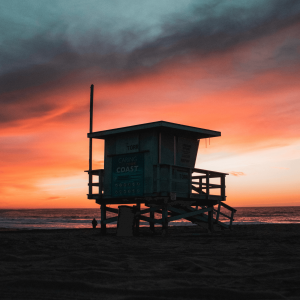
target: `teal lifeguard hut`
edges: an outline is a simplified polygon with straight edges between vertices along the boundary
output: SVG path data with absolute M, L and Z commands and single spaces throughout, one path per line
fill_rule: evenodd
M 202 226 L 206 224 L 210 231 L 214 231 L 214 225 L 224 228 L 231 228 L 234 214 L 236 210 L 225 204 L 226 199 L 225 178 L 228 173 L 199 169 L 195 168 L 199 140 L 221 136 L 221 132 L 161 121 L 95 132 L 92 131 L 93 89 L 93 84 L 91 90 L 91 118 L 89 138 L 90 142 L 90 166 L 88 171 L 89 177 L 89 188 L 88 199 L 94 199 L 101 207 L 101 233 L 106 234 L 106 224 L 117 221 L 118 217 L 107 218 L 106 212 L 108 211 L 119 214 L 119 209 L 107 207 L 112 204 L 135 205 L 135 221 L 136 231 L 138 231 L 140 220 L 148 221 L 152 230 L 154 230 L 154 224 L 158 223 L 166 230 L 170 221 L 181 219 L 185 219 Z M 104 169 L 92 169 L 92 139 L 100 139 L 105 140 Z M 227 217 L 230 225 L 220 221 L 220 215 Z M 154 219 L 154 212 L 159 214 L 162 218 Z M 228 210 L 230 215 L 223 213 L 224 209 Z M 141 203 L 147 208 L 141 210 Z M 97 187 L 97 192 L 93 192 L 93 187 Z M 144 215 L 150 212 L 150 217 Z M 95 183 L 93 177 L 97 178 Z

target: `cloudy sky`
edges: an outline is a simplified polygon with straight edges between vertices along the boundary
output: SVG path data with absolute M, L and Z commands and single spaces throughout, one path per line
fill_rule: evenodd
M 210 145 L 200 144 L 196 167 L 230 173 L 227 179 L 227 204 L 234 206 L 267 206 L 300 205 L 300 0 L 84 0 L 13 0 L 7 1 L 1 0 L 0 5 L 0 169 L 0 208 L 99 207 L 91 200 L 86 200 L 87 176 L 84 172 L 88 166 L 89 94 L 91 84 L 95 85 L 94 131 L 162 120 L 213 130 L 222 131 L 222 136 L 211 140 Z M 103 144 L 96 140 L 94 167 L 98 168 L 103 166 Z

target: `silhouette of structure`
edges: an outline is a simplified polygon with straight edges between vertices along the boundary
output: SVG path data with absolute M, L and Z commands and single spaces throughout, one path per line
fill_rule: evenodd
M 96 132 L 92 132 L 93 106 L 93 84 L 91 90 L 91 118 L 89 138 L 90 146 L 89 174 L 89 188 L 88 199 L 95 199 L 97 203 L 101 205 L 101 233 L 106 234 L 106 224 L 118 221 L 118 217 L 107 218 L 106 211 L 118 214 L 120 210 L 106 206 L 112 204 L 121 204 L 124 211 L 124 205 L 134 204 L 136 233 L 138 233 L 140 219 L 150 222 L 150 229 L 154 231 L 154 224 L 161 224 L 163 231 L 167 231 L 168 223 L 173 220 L 186 219 L 201 226 L 205 225 L 211 232 L 217 228 L 231 228 L 234 214 L 236 210 L 224 203 L 226 199 L 225 188 L 225 178 L 228 174 L 219 172 L 194 168 L 195 164 L 199 142 L 202 139 L 211 138 L 221 136 L 221 132 L 161 121 Z M 103 139 L 105 143 L 104 169 L 92 169 L 92 139 Z M 229 226 L 219 220 L 220 214 L 229 219 Z M 154 219 L 154 211 L 162 217 L 158 219 Z M 93 176 L 97 177 L 97 181 L 93 183 Z M 93 193 L 93 187 L 97 187 L 97 192 Z M 141 204 L 145 205 L 146 209 L 141 209 Z M 150 218 L 144 215 L 150 212 Z M 228 212 L 224 213 L 225 208 Z

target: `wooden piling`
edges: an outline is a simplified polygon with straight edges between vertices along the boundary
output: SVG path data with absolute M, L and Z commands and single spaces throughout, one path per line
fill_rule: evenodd
M 154 227 L 155 223 L 150 221 L 150 229 L 154 234 L 155 230 L 155 225 Z M 154 211 L 150 211 L 150 218 L 152 219 L 156 218 L 155 217 Z
M 162 228 L 163 234 L 166 234 L 168 230 L 168 218 L 167 220 L 168 214 L 168 210 L 167 205 L 163 205 L 162 208 Z
M 140 219 L 138 215 L 135 219 L 136 235 L 139 235 L 139 233 Z M 136 205 L 136 209 L 135 213 L 138 214 L 140 213 L 140 203 L 137 203 Z
M 212 210 L 208 211 L 208 228 L 211 233 L 214 231 L 213 220 L 213 206 L 208 206 L 212 208 L 210 209 Z
M 101 203 L 101 234 L 104 235 L 106 234 L 106 221 L 105 223 L 106 219 L 106 205 L 105 203 Z

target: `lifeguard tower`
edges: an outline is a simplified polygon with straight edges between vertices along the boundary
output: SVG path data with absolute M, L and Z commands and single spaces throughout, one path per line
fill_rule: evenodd
M 200 140 L 221 136 L 221 132 L 161 121 L 96 132 L 92 132 L 93 84 L 91 90 L 91 115 L 90 132 L 87 136 L 90 140 L 90 167 L 88 171 L 89 177 L 89 188 L 88 199 L 94 199 L 101 207 L 101 233 L 106 234 L 106 224 L 117 221 L 119 216 L 107 218 L 106 211 L 119 214 L 119 209 L 108 207 L 108 205 L 135 205 L 135 226 L 138 233 L 140 219 L 150 223 L 150 229 L 154 230 L 154 224 L 161 224 L 163 230 L 167 230 L 168 222 L 181 219 L 185 219 L 202 226 L 204 225 L 212 232 L 216 226 L 223 228 L 231 228 L 234 214 L 236 210 L 225 204 L 226 197 L 225 190 L 225 178 L 228 174 L 219 172 L 194 168 Z M 105 142 L 104 169 L 92 170 L 92 139 L 103 139 Z M 224 223 L 219 220 L 220 215 L 229 219 L 229 225 Z M 154 212 L 159 214 L 162 218 L 154 218 Z M 97 187 L 97 192 L 93 194 L 93 187 Z M 141 209 L 141 204 L 145 205 L 145 209 Z M 93 181 L 93 177 L 97 177 L 96 182 Z M 150 212 L 150 217 L 144 215 Z M 228 212 L 224 213 L 225 208 Z

